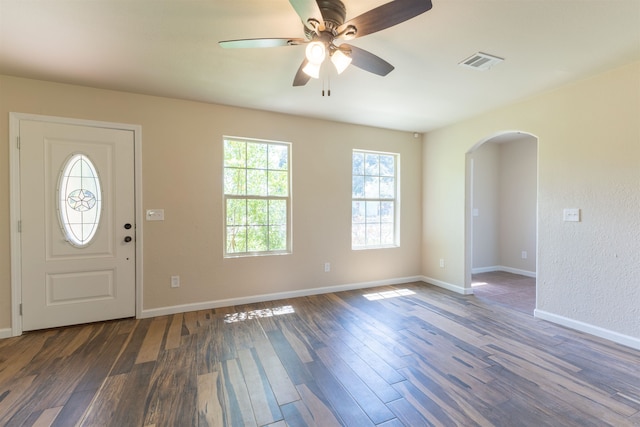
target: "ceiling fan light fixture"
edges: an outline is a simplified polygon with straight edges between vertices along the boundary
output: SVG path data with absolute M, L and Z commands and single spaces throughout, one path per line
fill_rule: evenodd
M 321 64 L 315 64 L 311 62 L 307 62 L 302 71 L 310 77 L 317 79 L 319 78 Z
M 331 61 L 334 65 L 339 75 L 351 64 L 352 60 L 351 56 L 347 55 L 342 50 L 338 49 L 333 52 L 331 56 Z
M 371 34 L 394 26 L 416 17 L 432 8 L 432 0 L 393 0 L 365 12 L 346 21 L 347 11 L 343 0 L 288 0 L 303 24 L 304 38 L 257 38 L 219 41 L 222 48 L 240 48 L 306 45 L 305 57 L 298 68 L 293 81 L 293 86 L 303 86 L 312 78 L 319 78 L 322 65 L 328 55 L 340 75 L 350 65 L 380 76 L 385 76 L 395 68 L 383 59 L 366 50 L 342 42 Z
M 326 49 L 324 43 L 316 41 L 313 41 L 308 44 L 306 48 L 306 57 L 309 63 L 315 64 L 319 66 L 324 60 L 326 55 Z

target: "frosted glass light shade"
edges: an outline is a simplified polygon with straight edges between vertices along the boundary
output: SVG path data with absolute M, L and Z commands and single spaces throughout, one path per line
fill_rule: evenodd
M 340 50 L 336 50 L 331 56 L 331 60 L 337 71 L 339 75 L 351 64 L 352 58 L 344 53 Z
M 315 64 L 311 62 L 308 62 L 303 69 L 303 72 L 309 76 L 318 80 L 319 76 L 321 64 Z
M 307 45 L 306 50 L 306 57 L 309 62 L 318 65 L 322 63 L 325 59 L 326 51 L 324 43 L 319 42 L 315 41 L 316 42 L 311 42 Z

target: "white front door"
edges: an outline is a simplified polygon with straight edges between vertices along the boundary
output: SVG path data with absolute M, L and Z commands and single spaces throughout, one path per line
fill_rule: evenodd
M 135 316 L 135 235 L 134 132 L 130 130 L 22 119 L 19 125 L 20 149 L 20 188 L 22 324 L 23 331 Z

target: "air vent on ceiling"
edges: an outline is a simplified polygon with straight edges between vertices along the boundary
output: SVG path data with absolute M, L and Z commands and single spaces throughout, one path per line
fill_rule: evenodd
M 495 65 L 505 60 L 499 57 L 480 52 L 478 52 L 466 59 L 459 63 L 459 65 L 470 68 L 482 71 L 485 71 L 491 68 Z

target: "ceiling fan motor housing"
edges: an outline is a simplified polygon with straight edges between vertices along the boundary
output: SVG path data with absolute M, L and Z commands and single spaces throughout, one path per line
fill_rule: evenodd
M 317 0 L 317 3 L 322 15 L 324 21 L 325 31 L 330 32 L 333 36 L 337 35 L 337 29 L 345 22 L 346 14 L 346 6 L 339 0 Z M 308 38 L 312 39 L 314 35 L 314 31 L 308 28 L 305 28 L 305 32 Z

